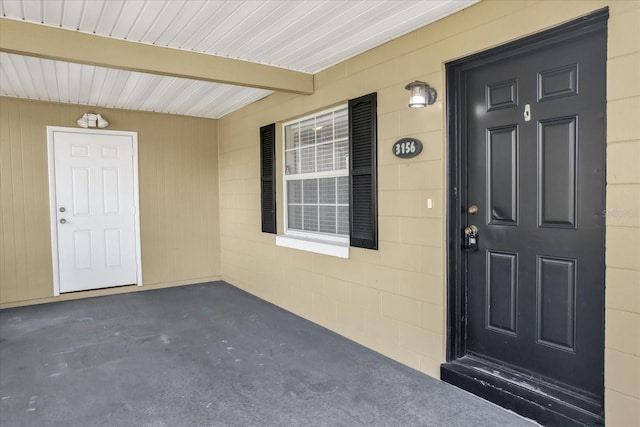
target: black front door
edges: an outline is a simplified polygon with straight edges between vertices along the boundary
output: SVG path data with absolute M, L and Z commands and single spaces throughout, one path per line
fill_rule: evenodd
M 457 193 L 459 202 L 456 222 L 460 252 L 457 278 L 460 282 L 461 345 L 456 358 L 467 359 L 490 380 L 493 375 L 499 382 L 508 379 L 516 391 L 520 386 L 525 395 L 540 390 L 541 396 L 556 389 L 570 403 L 592 412 L 599 412 L 603 398 L 604 310 L 604 193 L 606 32 L 603 28 L 550 42 L 540 43 L 494 60 L 485 59 L 459 72 L 460 93 L 459 142 L 460 189 Z

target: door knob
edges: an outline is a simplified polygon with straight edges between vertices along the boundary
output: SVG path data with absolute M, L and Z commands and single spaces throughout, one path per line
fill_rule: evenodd
M 61 218 L 59 222 L 62 224 L 65 224 L 67 222 L 66 219 L 62 218 L 62 220 Z
M 478 212 L 478 207 L 475 205 L 471 205 L 468 209 L 468 213 L 474 215 Z

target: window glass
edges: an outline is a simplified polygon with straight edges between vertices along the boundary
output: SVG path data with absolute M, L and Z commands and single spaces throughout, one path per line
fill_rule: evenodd
M 318 234 L 342 238 L 348 237 L 349 231 L 348 123 L 348 114 L 346 106 L 286 124 L 284 128 L 286 200 L 287 210 L 286 229 L 298 233 Z

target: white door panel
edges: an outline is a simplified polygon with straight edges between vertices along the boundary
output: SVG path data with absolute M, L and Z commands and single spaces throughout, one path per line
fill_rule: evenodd
M 60 293 L 125 285 L 138 283 L 138 240 L 136 226 L 136 178 L 134 137 L 130 134 L 87 131 L 72 131 L 53 130 L 52 137 L 55 201 L 55 221 L 58 278 Z

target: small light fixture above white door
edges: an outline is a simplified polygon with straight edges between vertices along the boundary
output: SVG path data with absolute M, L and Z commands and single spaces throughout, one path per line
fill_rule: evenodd
M 414 108 L 421 108 L 432 104 L 436 101 L 437 95 L 436 90 L 431 87 L 426 83 L 421 81 L 415 81 L 405 86 L 406 90 L 410 91 L 410 98 L 409 107 Z
M 89 113 L 85 113 L 77 122 L 78 125 L 83 128 L 106 128 L 110 123 L 104 119 L 100 114 Z

